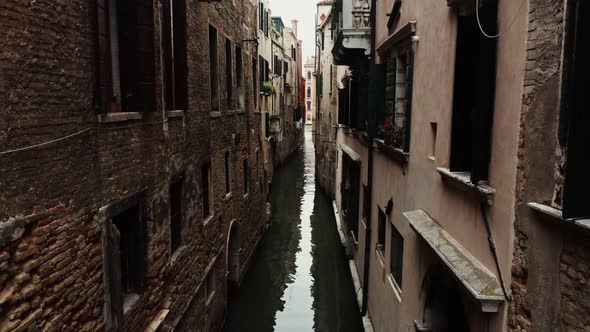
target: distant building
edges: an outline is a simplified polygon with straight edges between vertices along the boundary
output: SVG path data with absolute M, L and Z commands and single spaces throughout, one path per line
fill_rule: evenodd
M 315 100 L 314 96 L 315 84 L 315 57 L 311 57 L 306 60 L 304 67 L 305 89 L 305 125 L 311 126 L 313 123 Z

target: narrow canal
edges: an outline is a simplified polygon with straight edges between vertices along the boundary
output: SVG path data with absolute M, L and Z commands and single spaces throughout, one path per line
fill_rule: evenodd
M 352 284 L 349 267 L 339 240 L 330 199 L 315 184 L 315 158 L 311 135 L 308 128 L 304 144 L 274 176 L 271 199 L 273 216 L 272 226 L 267 233 L 241 286 L 231 297 L 226 325 L 226 332 L 305 331 L 334 331 L 351 332 L 362 331 L 362 324 Z

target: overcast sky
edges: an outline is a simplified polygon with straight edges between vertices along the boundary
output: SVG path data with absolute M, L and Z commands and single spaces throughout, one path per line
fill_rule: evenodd
M 304 61 L 310 56 L 314 56 L 314 42 L 315 34 L 314 30 L 316 9 L 317 0 L 270 0 L 270 8 L 272 12 L 272 16 L 281 16 L 285 25 L 290 27 L 292 18 L 298 20 L 298 38 L 303 41 L 303 53 Z

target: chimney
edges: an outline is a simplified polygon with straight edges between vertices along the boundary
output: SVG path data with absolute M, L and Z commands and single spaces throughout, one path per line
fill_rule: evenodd
M 291 26 L 293 31 L 293 34 L 294 32 L 296 39 L 298 35 L 298 20 L 292 20 L 291 22 Z

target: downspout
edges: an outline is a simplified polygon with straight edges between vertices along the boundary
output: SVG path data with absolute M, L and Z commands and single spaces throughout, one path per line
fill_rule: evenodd
M 370 264 L 371 242 L 372 191 L 373 177 L 373 144 L 376 131 L 376 108 L 378 104 L 374 98 L 369 98 L 368 116 L 368 143 L 367 198 L 367 205 L 369 206 L 367 214 L 365 237 L 363 276 L 363 283 L 362 287 L 363 291 L 361 314 L 364 317 L 368 312 L 369 278 Z M 371 44 L 370 63 L 371 65 L 370 86 L 378 78 L 375 71 L 376 57 L 376 51 L 375 47 L 376 39 L 376 0 L 371 0 L 370 16 L 371 32 Z

